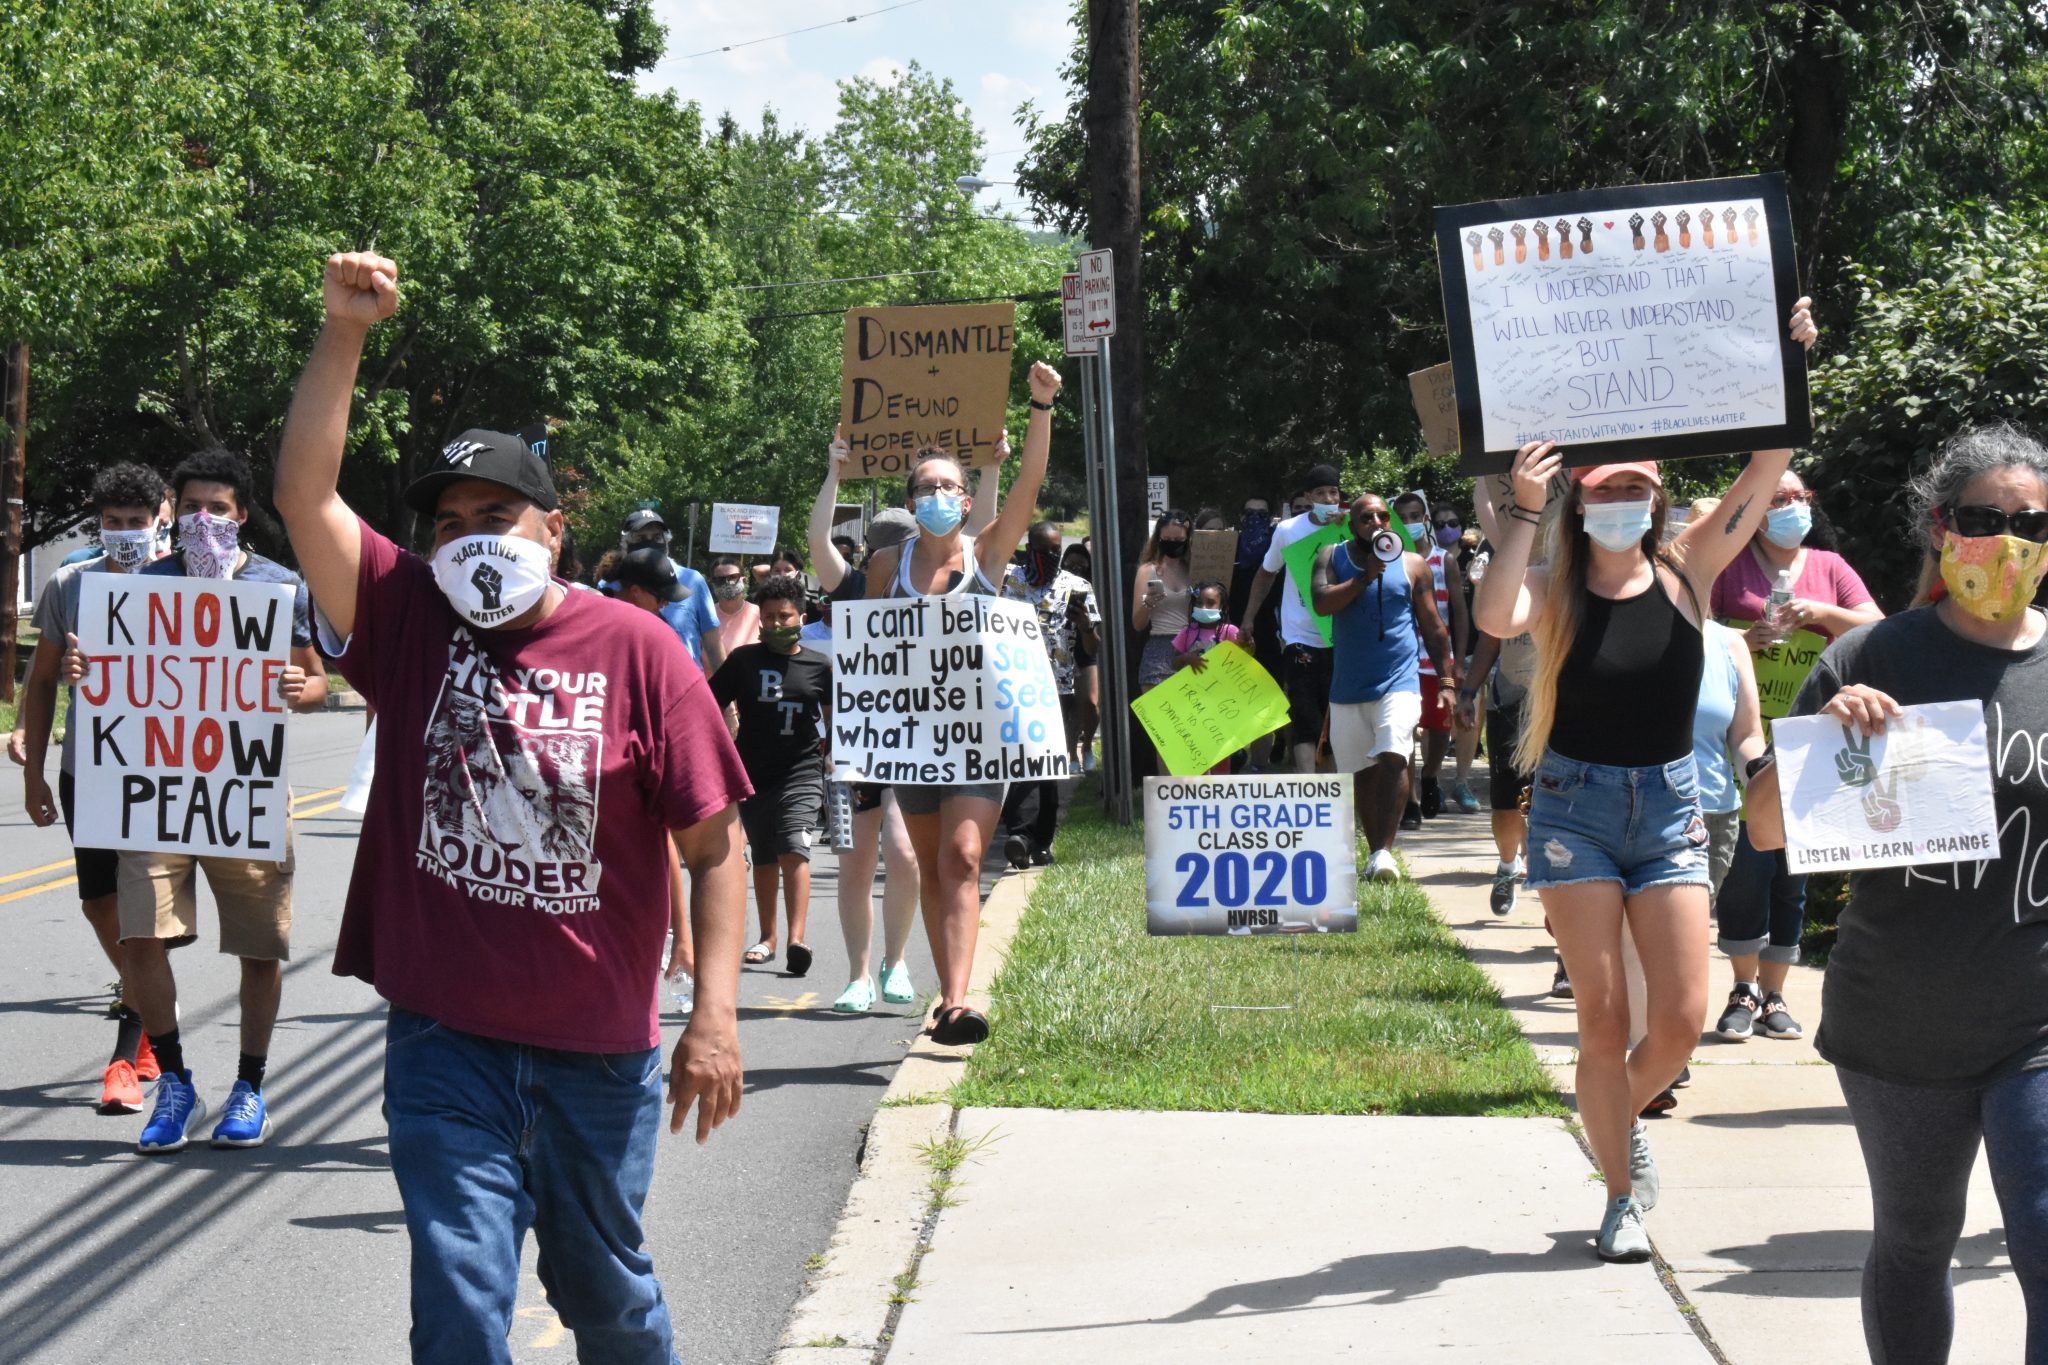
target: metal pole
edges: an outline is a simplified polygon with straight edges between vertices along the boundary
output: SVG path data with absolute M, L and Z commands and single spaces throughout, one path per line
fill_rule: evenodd
M 1102 712 L 1102 732 L 1105 737 L 1105 798 L 1107 815 L 1117 824 L 1130 824 L 1133 813 L 1133 780 L 1129 706 L 1132 696 L 1129 674 L 1129 605 L 1125 600 L 1125 568 L 1121 548 L 1110 340 L 1106 336 L 1098 341 L 1098 401 L 1100 428 L 1098 450 L 1106 515 L 1098 539 L 1103 542 L 1095 562 L 1109 564 L 1104 616 L 1116 623 L 1110 642 L 1105 642 L 1104 660 L 1107 664 Z
M 14 702 L 16 695 L 18 608 L 20 596 L 20 566 L 24 537 L 23 521 L 28 368 L 28 346 L 18 343 L 10 348 L 6 376 L 6 446 L 0 453 L 0 700 Z
M 689 507 L 689 521 L 687 534 L 685 563 L 694 568 L 696 534 L 699 510 L 699 504 L 694 502 Z

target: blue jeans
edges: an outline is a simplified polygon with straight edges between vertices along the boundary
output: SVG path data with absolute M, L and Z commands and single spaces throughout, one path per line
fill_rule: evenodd
M 1873 1201 L 1873 1238 L 1862 1276 L 1861 1304 L 1867 1347 L 1874 1365 L 1940 1365 L 1948 1360 L 1954 1319 L 1950 1263 L 1964 1223 L 1968 1182 L 1982 1141 L 2003 1219 L 2007 1250 L 2027 1306 L 2026 1365 L 2048 1365 L 2048 1068 L 2022 1072 L 1975 1089 L 1942 1089 L 1896 1084 L 1838 1068 L 1837 1074 L 1865 1158 Z
M 1533 777 L 1527 832 L 1527 885 L 1534 889 L 1598 881 L 1619 882 L 1626 897 L 1659 885 L 1709 885 L 1708 832 L 1699 807 L 1697 770 L 1691 754 L 1663 765 L 1625 767 L 1585 763 L 1546 750 Z
M 531 1226 L 539 1244 L 539 1276 L 553 1309 L 576 1338 L 577 1358 L 588 1365 L 674 1365 L 670 1315 L 642 1238 L 641 1213 L 652 1175 L 662 1104 L 660 1049 L 618 1054 L 560 1052 L 469 1035 L 394 1005 L 387 1021 L 385 1104 L 392 1167 L 404 1206 L 411 1245 L 412 1358 L 423 1365 L 510 1364 L 507 1335 L 513 1323 L 524 1235 Z
M 1741 827 L 1734 858 L 1717 899 L 1718 947 L 1729 956 L 1758 956 L 1764 961 L 1794 965 L 1800 960 L 1807 878 L 1805 874 L 1789 874 L 1783 852 L 1758 852 L 1749 841 L 1746 823 Z

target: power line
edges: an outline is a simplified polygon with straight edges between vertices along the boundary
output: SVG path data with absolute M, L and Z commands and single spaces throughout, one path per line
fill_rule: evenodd
M 851 24 L 863 19 L 924 3 L 924 0 L 900 0 L 900 2 L 872 11 L 850 15 L 842 20 L 829 21 L 769 36 L 681 55 L 667 60 L 679 62 L 736 50 L 845 24 Z
M 856 305 L 861 306 L 890 306 L 905 307 L 1004 301 L 1027 302 L 1048 300 L 1060 297 L 1059 290 L 1048 290 L 943 299 L 918 300 L 896 305 Z M 745 320 L 750 323 L 778 320 L 842 315 L 848 310 L 844 307 L 753 315 Z
M 937 268 L 928 270 L 893 272 L 853 277 L 842 277 L 750 284 L 733 286 L 736 290 L 743 291 L 778 289 L 814 285 L 877 281 L 894 278 L 935 275 L 943 272 Z

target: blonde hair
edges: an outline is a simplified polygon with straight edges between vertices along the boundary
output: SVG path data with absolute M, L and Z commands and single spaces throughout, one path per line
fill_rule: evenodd
M 1537 657 L 1523 707 L 1520 733 L 1512 758 L 1516 771 L 1533 774 L 1547 748 L 1557 713 L 1559 675 L 1583 624 L 1587 588 L 1588 540 L 1575 493 L 1554 502 L 1539 533 L 1550 576 L 1544 613 L 1533 629 Z M 1669 568 L 1684 584 L 1698 614 L 1699 605 L 1690 583 L 1662 545 L 1667 504 L 1662 488 L 1653 493 L 1652 523 L 1639 545 L 1654 567 Z M 1662 592 L 1660 577 L 1652 585 Z

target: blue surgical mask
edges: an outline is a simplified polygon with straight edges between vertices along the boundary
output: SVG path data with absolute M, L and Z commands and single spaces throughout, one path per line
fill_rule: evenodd
M 1813 520 L 1811 506 L 1803 501 L 1796 501 L 1785 506 L 1769 508 L 1764 529 L 1765 537 L 1773 544 L 1784 549 L 1791 549 L 1800 545 L 1811 529 Z
M 1191 615 L 1193 620 L 1198 624 L 1205 626 L 1218 624 L 1222 618 L 1222 611 L 1218 609 L 1197 607 L 1192 610 Z
M 960 495 L 936 493 L 919 497 L 914 504 L 915 519 L 924 530 L 934 535 L 944 535 L 954 530 L 963 520 L 962 499 Z
M 1647 500 L 1588 504 L 1583 512 L 1586 532 L 1594 541 L 1609 551 L 1619 552 L 1639 543 L 1651 528 L 1653 516 L 1653 502 Z
M 1339 503 L 1334 502 L 1311 502 L 1308 509 L 1311 519 L 1318 524 L 1329 524 L 1335 521 L 1341 513 Z

